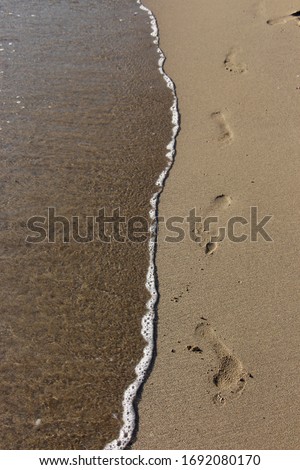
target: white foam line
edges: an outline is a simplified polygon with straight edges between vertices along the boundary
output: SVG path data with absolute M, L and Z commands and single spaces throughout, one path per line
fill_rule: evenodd
M 106 450 L 124 449 L 129 443 L 133 435 L 135 428 L 135 417 L 134 401 L 140 387 L 143 383 L 152 360 L 154 349 L 154 333 L 155 307 L 158 297 L 158 292 L 156 287 L 155 272 L 155 249 L 157 234 L 157 214 L 159 197 L 163 189 L 165 180 L 173 163 L 175 155 L 176 138 L 179 130 L 179 121 L 178 102 L 174 84 L 170 77 L 166 74 L 163 68 L 165 57 L 163 52 L 159 46 L 159 33 L 157 21 L 151 10 L 145 7 L 140 0 L 136 0 L 140 9 L 146 11 L 150 18 L 153 40 L 157 47 L 157 51 L 159 56 L 158 63 L 159 70 L 167 84 L 167 87 L 171 89 L 173 94 L 173 103 L 171 107 L 173 128 L 172 129 L 172 138 L 170 142 L 167 146 L 167 165 L 156 181 L 157 191 L 150 200 L 151 208 L 149 213 L 151 221 L 150 231 L 149 250 L 150 259 L 149 266 L 146 278 L 146 286 L 151 296 L 146 305 L 146 312 L 142 320 L 142 326 L 141 333 L 147 344 L 144 349 L 142 358 L 136 367 L 135 370 L 137 376 L 135 380 L 125 391 L 123 401 L 123 425 L 120 431 L 118 439 L 114 440 L 105 446 Z

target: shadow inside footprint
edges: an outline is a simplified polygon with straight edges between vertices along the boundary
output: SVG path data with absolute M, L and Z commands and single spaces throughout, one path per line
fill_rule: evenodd
M 205 253 L 208 254 L 212 255 L 217 249 L 218 247 L 218 243 L 214 242 L 208 242 L 205 247 Z
M 286 24 L 288 21 L 294 20 L 298 20 L 298 24 L 300 24 L 300 10 L 298 11 L 297 11 L 288 15 L 277 18 L 271 19 L 270 18 L 267 22 L 268 25 Z
M 214 200 L 214 208 L 217 209 L 225 209 L 231 206 L 232 200 L 231 196 L 223 194 L 219 194 L 221 195 L 216 196 Z
M 291 16 L 295 17 L 300 18 L 300 9 L 299 11 L 292 13 Z

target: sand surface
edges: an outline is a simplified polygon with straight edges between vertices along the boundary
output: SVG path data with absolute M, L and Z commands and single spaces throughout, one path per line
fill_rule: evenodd
M 234 216 L 241 216 L 249 220 L 250 206 L 258 207 L 259 220 L 268 214 L 273 216 L 266 228 L 273 241 L 266 242 L 259 234 L 257 242 L 248 240 L 238 244 L 225 239 L 212 254 L 208 251 L 216 246 L 207 245 L 212 231 L 208 231 L 202 244 L 190 240 L 188 234 L 181 243 L 167 243 L 164 238 L 169 232 L 161 225 L 159 235 L 157 260 L 160 296 L 158 312 L 158 330 L 157 357 L 153 371 L 145 387 L 139 407 L 139 433 L 133 447 L 137 449 L 263 449 L 300 448 L 299 392 L 300 386 L 299 361 L 299 336 L 300 326 L 298 281 L 300 261 L 298 232 L 300 199 L 299 170 L 300 81 L 299 52 L 300 29 L 297 18 L 288 16 L 300 8 L 299 1 L 209 0 L 146 0 L 145 5 L 152 9 L 159 23 L 161 46 L 167 58 L 165 69 L 176 84 L 181 116 L 181 130 L 177 143 L 177 157 L 164 191 L 159 208 L 160 217 L 186 216 L 193 207 L 200 216 L 219 216 L 221 225 Z M 249 225 L 241 226 L 236 232 L 250 234 Z

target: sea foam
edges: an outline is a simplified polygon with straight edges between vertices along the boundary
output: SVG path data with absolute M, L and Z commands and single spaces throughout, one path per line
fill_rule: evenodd
M 165 60 L 165 56 L 159 45 L 159 31 L 157 21 L 151 10 L 145 7 L 140 0 L 136 0 L 140 9 L 146 11 L 149 15 L 151 27 L 151 34 L 154 44 L 157 45 L 158 61 L 158 68 L 166 83 L 167 87 L 171 89 L 173 96 L 173 102 L 171 107 L 172 117 L 172 138 L 170 142 L 167 146 L 167 164 L 165 168 L 159 176 L 156 182 L 157 190 L 150 199 L 151 207 L 149 214 L 151 220 L 149 246 L 149 266 L 146 278 L 146 287 L 150 294 L 150 299 L 147 303 L 145 313 L 142 319 L 142 324 L 141 333 L 146 342 L 142 358 L 135 368 L 136 378 L 134 382 L 129 385 L 124 394 L 123 403 L 123 424 L 119 433 L 119 437 L 105 446 L 105 450 L 112 449 L 123 449 L 128 445 L 132 438 L 135 429 L 136 415 L 134 404 L 135 399 L 139 389 L 143 383 L 152 360 L 154 349 L 154 332 L 155 310 L 158 297 L 155 262 L 157 231 L 157 217 L 159 197 L 163 189 L 165 180 L 173 163 L 176 149 L 176 138 L 179 131 L 179 118 L 178 103 L 175 86 L 172 80 L 165 72 L 163 68 Z

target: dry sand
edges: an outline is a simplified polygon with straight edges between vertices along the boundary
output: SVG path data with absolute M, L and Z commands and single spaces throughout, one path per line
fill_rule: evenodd
M 300 386 L 299 361 L 299 337 L 300 325 L 298 284 L 300 260 L 298 235 L 300 198 L 299 169 L 300 84 L 299 49 L 300 31 L 297 18 L 287 16 L 300 9 L 300 1 L 208 0 L 146 0 L 145 5 L 153 10 L 160 28 L 161 46 L 167 57 L 165 68 L 176 84 L 181 116 L 181 130 L 177 143 L 176 161 L 166 185 L 159 208 L 160 216 L 187 216 L 190 209 L 196 207 L 197 214 L 219 216 L 223 222 L 236 215 L 249 219 L 250 206 L 258 206 L 259 218 L 267 214 L 274 216 L 266 227 L 273 240 L 267 243 L 260 235 L 257 242 L 234 243 L 228 239 L 221 243 L 213 253 L 206 253 L 206 247 L 192 241 L 187 236 L 182 243 L 165 243 L 166 229 L 161 225 L 157 260 L 160 296 L 158 312 L 158 353 L 153 372 L 145 386 L 139 409 L 140 420 L 137 440 L 133 447 L 137 449 L 261 449 L 300 448 L 300 425 L 298 401 Z M 229 197 L 215 200 L 221 194 Z

